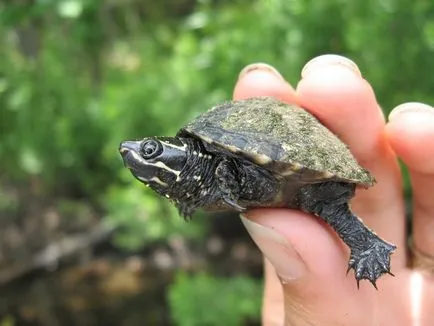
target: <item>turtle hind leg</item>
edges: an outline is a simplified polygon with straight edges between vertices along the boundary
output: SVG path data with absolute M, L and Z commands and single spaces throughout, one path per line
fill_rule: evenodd
M 370 281 L 376 289 L 376 280 L 382 275 L 386 273 L 390 274 L 390 257 L 397 247 L 380 238 L 371 230 L 356 216 L 349 209 L 348 202 L 354 195 L 355 185 L 341 182 L 327 182 L 305 186 L 301 189 L 298 196 L 299 206 L 303 211 L 317 215 L 327 222 L 337 233 L 343 241 L 347 244 L 351 251 L 351 254 L 348 265 L 348 270 L 353 269 L 358 286 L 359 281 L 365 279 Z

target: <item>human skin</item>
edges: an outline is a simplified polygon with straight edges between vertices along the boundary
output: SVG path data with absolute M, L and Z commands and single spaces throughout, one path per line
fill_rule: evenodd
M 297 103 L 313 114 L 348 145 L 361 165 L 371 171 L 378 183 L 370 189 L 358 189 L 351 203 L 353 211 L 371 228 L 384 239 L 395 244 L 398 248 L 392 256 L 392 272 L 396 276 L 384 275 L 377 281 L 378 291 L 368 282 L 362 280 L 359 291 L 352 271 L 346 275 L 349 252 L 330 227 L 318 218 L 298 211 L 286 209 L 257 209 L 246 212 L 241 218 L 252 238 L 265 256 L 265 284 L 262 317 L 264 326 L 287 325 L 340 325 L 423 326 L 434 325 L 434 276 L 409 268 L 409 262 L 401 172 L 397 160 L 397 156 L 408 166 L 413 190 L 413 242 L 418 249 L 434 258 L 434 108 L 420 103 L 406 103 L 395 108 L 386 120 L 376 100 L 373 89 L 363 77 L 354 62 L 340 56 L 326 55 L 311 60 L 302 71 L 302 77 L 295 89 L 273 68 L 263 64 L 250 65 L 241 72 L 234 90 L 234 100 L 257 96 L 274 96 L 289 103 Z

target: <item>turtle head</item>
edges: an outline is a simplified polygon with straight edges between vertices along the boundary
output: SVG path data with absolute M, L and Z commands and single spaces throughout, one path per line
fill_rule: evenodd
M 163 195 L 167 194 L 173 183 L 180 180 L 180 173 L 186 164 L 188 152 L 187 148 L 188 146 L 187 142 L 183 142 L 182 138 L 174 137 L 153 137 L 135 141 L 125 141 L 120 144 L 119 150 L 125 165 L 131 172 L 135 178 L 147 185 L 157 192 Z

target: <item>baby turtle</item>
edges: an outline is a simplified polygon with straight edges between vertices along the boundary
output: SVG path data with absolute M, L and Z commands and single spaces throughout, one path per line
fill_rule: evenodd
M 345 144 L 341 141 L 312 115 L 296 105 L 289 105 L 271 97 L 258 97 L 236 101 L 231 101 L 214 107 L 183 127 L 175 137 L 151 137 L 136 141 L 123 141 L 120 146 L 120 152 L 126 166 L 136 178 L 173 202 L 185 218 L 190 217 L 196 209 L 216 210 L 227 209 L 241 212 L 252 207 L 282 207 L 295 208 L 320 217 L 332 227 L 351 250 L 347 271 L 353 268 L 358 286 L 360 280 L 367 279 L 376 287 L 376 280 L 384 273 L 390 273 L 390 256 L 397 247 L 380 238 L 350 211 L 349 200 L 354 196 L 356 185 L 370 187 L 376 182 L 368 171 L 360 166 Z

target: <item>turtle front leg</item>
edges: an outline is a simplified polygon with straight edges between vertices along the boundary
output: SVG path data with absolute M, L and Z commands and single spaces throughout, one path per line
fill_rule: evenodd
M 245 202 L 249 208 L 254 207 L 262 207 L 268 203 L 272 204 L 276 197 L 276 193 L 280 186 L 278 180 L 273 176 L 271 172 L 263 168 L 245 160 L 238 160 L 234 158 L 224 158 L 218 165 L 215 172 L 215 178 L 223 201 L 232 208 L 240 212 L 245 211 L 247 207 L 242 207 Z
M 376 280 L 383 274 L 387 273 L 393 275 L 390 271 L 390 256 L 396 250 L 396 246 L 387 242 L 379 237 L 371 230 L 356 216 L 349 209 L 348 202 L 354 195 L 355 189 L 355 185 L 346 183 L 332 182 L 327 182 L 319 184 L 311 185 L 303 187 L 300 191 L 299 198 L 299 205 L 302 210 L 316 215 L 324 219 L 338 234 L 345 243 L 349 246 L 351 253 L 348 265 L 348 271 L 353 268 L 358 288 L 360 280 L 365 279 L 369 280 L 376 289 Z
M 241 182 L 238 168 L 235 162 L 229 160 L 223 159 L 218 165 L 215 172 L 215 175 L 219 190 L 220 190 L 222 200 L 228 205 L 237 211 L 241 212 L 247 209 L 237 204 L 240 197 L 241 187 Z

